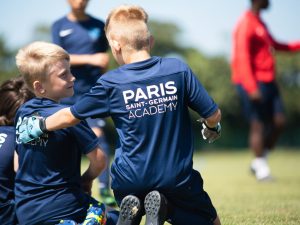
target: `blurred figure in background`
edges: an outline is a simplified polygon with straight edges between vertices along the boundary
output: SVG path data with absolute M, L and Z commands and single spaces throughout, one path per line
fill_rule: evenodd
M 62 101 L 63 104 L 72 105 L 78 100 L 80 96 L 89 91 L 91 87 L 95 84 L 98 79 L 107 69 L 109 61 L 109 55 L 106 53 L 108 49 L 108 44 L 104 30 L 104 22 L 91 16 L 86 13 L 86 8 L 88 4 L 89 0 L 68 0 L 71 10 L 67 15 L 56 21 L 52 26 L 52 38 L 54 43 L 59 45 L 65 49 L 70 55 L 70 61 L 72 74 L 76 77 L 74 89 L 75 92 L 73 96 Z M 114 197 L 111 194 L 110 189 L 109 166 L 99 177 L 99 191 L 103 202 L 111 207 L 116 205 Z M 86 119 L 89 125 L 100 140 L 101 148 L 106 152 L 108 162 L 106 163 L 109 165 L 111 151 L 105 137 L 103 129 L 106 123 L 103 119 Z
M 14 225 L 18 224 L 15 209 L 14 190 L 14 186 L 15 172 L 18 166 L 17 156 L 15 152 L 16 143 L 15 142 L 16 138 L 15 131 L 14 120 L 17 109 L 25 102 L 34 96 L 26 87 L 22 78 L 18 77 L 4 81 L 0 88 L 0 97 L 1 101 L 0 108 L 0 225 Z
M 286 119 L 284 113 L 284 109 L 278 86 L 275 79 L 275 60 L 273 54 L 275 50 L 292 51 L 296 51 L 300 50 L 300 42 L 283 44 L 274 40 L 260 16 L 261 11 L 269 7 L 269 0 L 251 0 L 251 5 L 250 9 L 246 11 L 240 19 L 234 31 L 233 36 L 232 71 L 232 82 L 236 87 L 242 102 L 244 113 L 250 125 L 249 140 L 250 147 L 253 152 L 255 157 L 251 163 L 251 170 L 259 181 L 264 180 L 270 180 L 272 177 L 267 161 L 267 155 L 274 147 L 284 127 Z

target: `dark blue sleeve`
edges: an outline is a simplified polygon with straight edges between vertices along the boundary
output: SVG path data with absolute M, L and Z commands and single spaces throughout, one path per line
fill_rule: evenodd
M 93 118 L 101 118 L 109 116 L 110 110 L 110 106 L 108 94 L 106 89 L 103 84 L 99 80 L 96 85 L 91 89 L 89 93 L 84 94 L 82 98 L 72 106 L 71 107 L 70 109 L 73 115 L 77 118 L 82 120 L 90 117 Z
M 88 125 L 86 121 L 81 121 L 80 123 L 75 126 L 70 128 L 71 130 L 72 128 L 72 135 L 74 136 L 74 140 L 76 140 L 76 144 L 83 154 L 87 154 L 92 151 L 97 147 L 98 147 L 99 141 L 99 140 L 91 129 Z
M 193 73 L 190 68 L 187 70 L 186 77 L 186 82 L 187 96 L 186 96 L 188 104 L 189 107 L 197 112 L 201 117 L 206 118 L 207 118 L 213 114 L 218 108 L 217 104 L 214 101 L 209 95 L 203 86 L 196 77 Z
M 52 40 L 53 43 L 58 45 L 61 46 L 62 46 L 61 39 L 59 35 L 59 25 L 58 23 L 54 23 L 51 28 L 51 32 Z

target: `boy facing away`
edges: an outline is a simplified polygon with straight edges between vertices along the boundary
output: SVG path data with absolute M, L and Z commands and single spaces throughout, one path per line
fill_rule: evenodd
M 20 127 L 20 140 L 26 142 L 38 137 L 43 133 L 51 135 L 52 131 L 71 126 L 88 117 L 102 117 L 111 116 L 119 136 L 119 142 L 111 168 L 112 186 L 117 201 L 121 209 L 117 225 L 139 224 L 145 209 L 147 225 L 154 225 L 163 224 L 166 219 L 172 224 L 179 225 L 220 224 L 216 211 L 208 195 L 203 189 L 203 181 L 199 172 L 193 169 L 193 154 L 194 150 L 191 123 L 188 108 L 195 110 L 204 119 L 203 123 L 205 127 L 203 134 L 210 142 L 219 137 L 221 113 L 218 107 L 197 79 L 189 67 L 179 60 L 170 58 L 150 57 L 150 50 L 153 40 L 147 25 L 148 17 L 146 13 L 141 7 L 126 5 L 112 10 L 106 21 L 106 33 L 113 55 L 120 67 L 105 74 L 98 80 L 96 85 L 73 106 L 61 110 L 45 119 L 38 117 L 32 117 Z M 166 200 L 168 209 L 167 213 L 165 210 Z M 144 209 L 142 204 L 145 198 Z
M 105 155 L 99 147 L 97 138 L 84 120 L 72 127 L 45 134 L 38 139 L 25 144 L 17 142 L 17 151 L 19 158 L 19 169 L 16 174 L 15 187 L 16 214 L 21 225 L 48 224 L 58 224 L 62 220 L 72 220 L 77 223 L 83 222 L 96 225 L 105 224 L 105 206 L 97 203 L 90 195 L 93 180 L 98 176 L 105 167 Z M 35 42 L 19 50 L 16 56 L 16 64 L 28 87 L 37 96 L 26 103 L 17 111 L 15 122 L 17 127 L 32 114 L 47 117 L 64 107 L 59 103 L 62 98 L 73 96 L 74 78 L 70 71 L 69 56 L 67 52 L 57 45 L 44 42 Z M 81 175 L 81 154 L 85 154 L 89 162 L 87 170 Z M 90 214 L 85 221 L 87 210 Z M 94 215 L 95 211 L 99 215 Z

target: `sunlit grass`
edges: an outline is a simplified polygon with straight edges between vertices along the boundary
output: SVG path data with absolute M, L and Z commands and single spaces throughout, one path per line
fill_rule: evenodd
M 204 188 L 209 194 L 217 210 L 223 225 L 300 225 L 300 149 L 296 150 L 287 150 L 279 149 L 270 155 L 269 161 L 275 181 L 271 182 L 257 182 L 248 170 L 252 155 L 247 150 L 233 151 L 213 151 L 197 152 L 194 157 L 194 168 L 200 171 L 204 180 Z M 100 200 L 98 193 L 97 182 L 95 180 L 93 188 L 93 195 L 96 199 Z

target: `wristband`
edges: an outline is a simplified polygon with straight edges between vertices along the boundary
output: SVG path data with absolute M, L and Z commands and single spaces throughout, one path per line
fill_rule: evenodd
M 42 132 L 45 133 L 49 131 L 47 130 L 45 120 L 46 122 L 46 118 L 42 117 L 44 118 L 40 118 L 39 121 L 39 125 Z
M 221 131 L 221 123 L 220 125 L 219 121 L 215 127 L 210 127 L 206 124 L 205 119 L 203 122 L 207 128 L 207 129 L 215 132 L 219 134 Z

